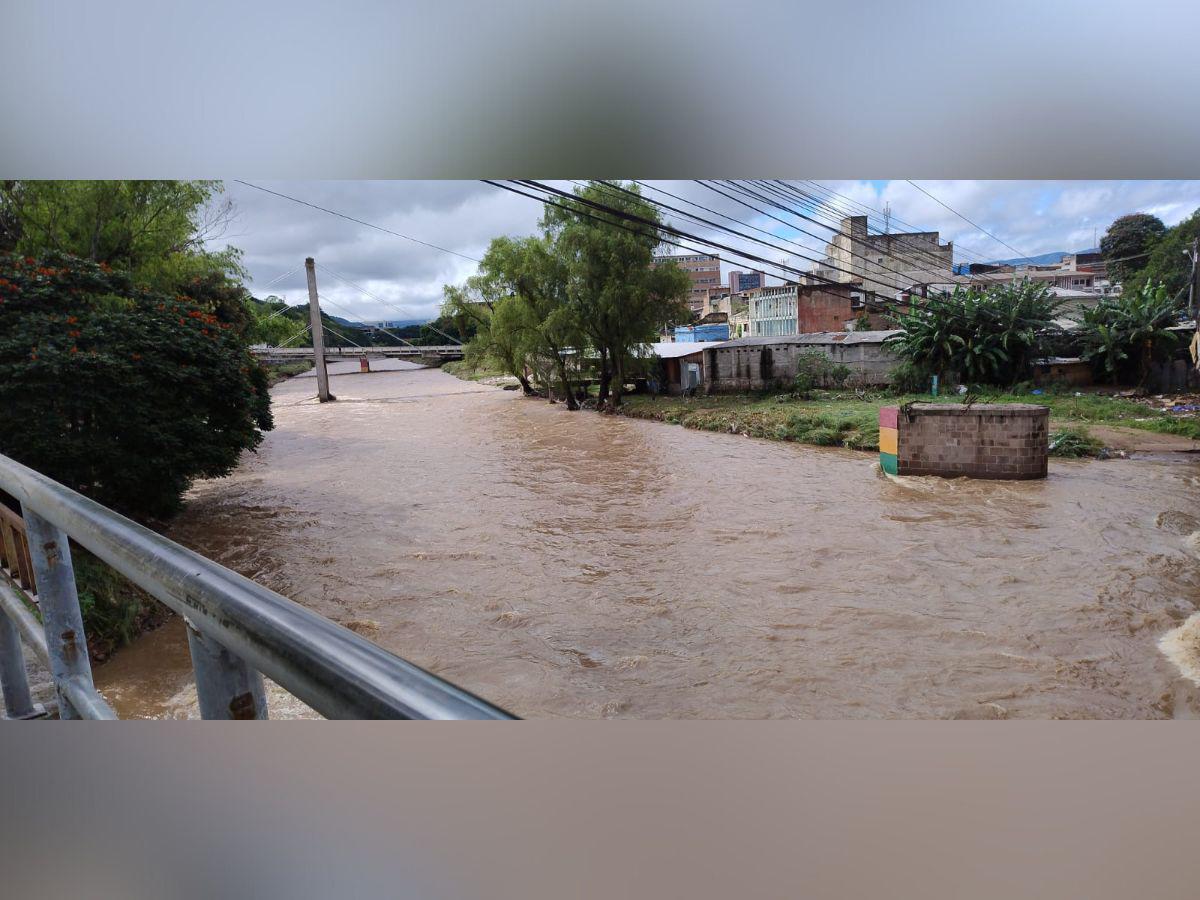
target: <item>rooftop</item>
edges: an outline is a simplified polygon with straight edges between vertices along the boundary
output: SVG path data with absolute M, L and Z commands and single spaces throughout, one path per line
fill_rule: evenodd
M 891 336 L 902 333 L 898 328 L 894 330 L 822 332 L 777 336 L 747 337 L 723 342 L 711 343 L 705 346 L 712 347 L 726 348 L 791 344 L 852 344 L 881 343 Z

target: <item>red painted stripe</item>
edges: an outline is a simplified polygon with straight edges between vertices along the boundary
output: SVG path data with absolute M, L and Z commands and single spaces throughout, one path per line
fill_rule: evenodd
M 888 406 L 879 408 L 879 427 L 898 428 L 898 407 Z

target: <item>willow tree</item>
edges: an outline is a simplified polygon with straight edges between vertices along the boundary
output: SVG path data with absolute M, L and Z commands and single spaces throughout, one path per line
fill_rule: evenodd
M 686 297 L 690 283 L 686 274 L 673 264 L 654 266 L 653 256 L 662 236 L 657 208 L 642 197 L 636 184 L 609 185 L 595 182 L 575 189 L 575 198 L 563 201 L 562 206 L 547 206 L 541 224 L 568 283 L 567 300 L 576 324 L 599 357 L 601 409 L 619 406 L 630 364 L 644 345 L 653 342 L 664 327 L 687 320 Z
M 513 299 L 500 283 L 484 274 L 469 277 L 465 284 L 447 284 L 443 289 L 442 318 L 473 326 L 473 334 L 463 346 L 463 358 L 475 366 L 490 364 L 516 378 L 527 396 L 535 393 L 527 372 L 530 348 L 526 331 L 520 323 L 524 313 L 508 301 Z
M 477 329 L 465 352 L 472 359 L 490 359 L 520 380 L 526 393 L 533 393 L 525 370 L 532 369 L 545 384 L 557 381 L 570 409 L 578 408 L 568 357 L 582 353 L 586 339 L 567 300 L 568 272 L 546 238 L 534 237 L 518 239 L 503 237 L 492 240 L 476 274 L 462 286 L 447 286 L 444 290 L 443 316 L 473 321 Z

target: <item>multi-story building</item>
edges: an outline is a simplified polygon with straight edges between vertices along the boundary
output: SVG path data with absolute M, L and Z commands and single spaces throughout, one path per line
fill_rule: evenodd
M 732 271 L 729 276 L 728 289 L 731 294 L 736 294 L 765 287 L 765 275 L 761 272 Z
M 885 314 L 889 305 L 880 301 L 873 293 L 854 283 L 840 284 L 790 284 L 749 292 L 747 337 L 768 337 L 854 330 L 867 326 L 872 329 L 887 328 L 891 324 Z M 736 328 L 731 328 L 732 333 L 736 334 Z
M 720 257 L 715 255 L 699 254 L 690 255 L 655 255 L 653 261 L 654 265 L 672 262 L 689 275 L 691 285 L 687 300 L 689 308 L 693 313 L 700 314 L 708 298 L 709 289 L 721 286 Z
M 857 283 L 881 296 L 891 296 L 914 285 L 956 281 L 953 272 L 953 242 L 940 243 L 939 232 L 921 232 L 870 234 L 866 215 L 842 218 L 839 231 L 826 246 L 824 261 L 813 268 L 814 279 L 844 283 Z

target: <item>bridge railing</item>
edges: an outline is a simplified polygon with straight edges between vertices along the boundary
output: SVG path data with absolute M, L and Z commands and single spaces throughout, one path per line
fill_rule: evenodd
M 11 459 L 0 455 L 0 489 L 20 501 L 32 580 L 24 590 L 37 586 L 29 598 L 0 575 L 0 673 L 8 718 L 29 718 L 41 713 L 30 700 L 21 642 L 22 638 L 47 665 L 54 680 L 61 718 L 115 719 L 113 711 L 94 686 L 70 553 L 72 539 L 185 619 L 201 715 L 210 719 L 267 718 L 264 675 L 327 718 L 508 719 L 509 713 L 391 653 L 299 604 L 183 547 Z M 42 622 L 31 611 L 28 600 L 34 599 Z M 16 529 L 10 510 L 6 527 Z

